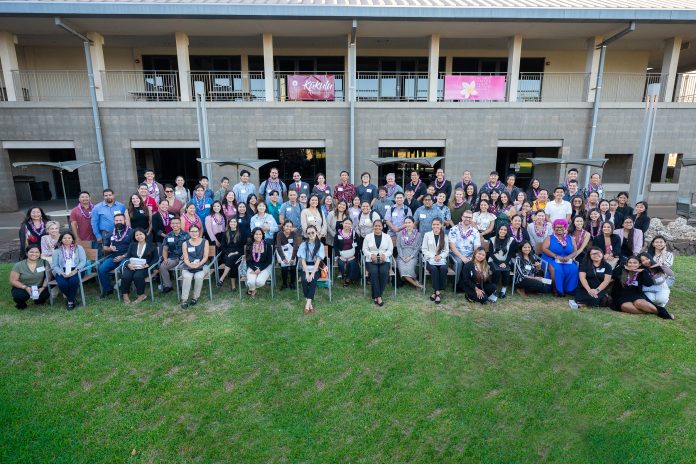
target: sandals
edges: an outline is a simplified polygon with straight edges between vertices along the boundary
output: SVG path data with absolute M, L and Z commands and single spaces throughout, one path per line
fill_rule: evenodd
M 440 294 L 436 294 L 435 298 L 434 300 L 435 304 L 440 304 L 441 302 L 441 296 Z
M 430 299 L 430 300 L 434 302 L 435 300 L 436 302 L 436 296 L 437 296 L 435 292 L 431 294 Z

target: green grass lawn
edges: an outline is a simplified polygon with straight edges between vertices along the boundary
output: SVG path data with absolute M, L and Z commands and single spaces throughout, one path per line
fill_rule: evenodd
M 117 463 L 362 462 L 366 463 L 441 462 L 500 462 L 657 463 L 696 462 L 696 258 L 679 258 L 676 267 L 678 277 L 669 307 L 678 320 L 622 315 L 605 309 L 574 312 L 553 297 L 509 298 L 494 305 L 473 306 L 447 292 L 445 303 L 437 307 L 415 290 L 402 290 L 395 301 L 390 295 L 384 308 L 377 308 L 360 291 L 337 288 L 330 304 L 321 290 L 315 315 L 305 316 L 294 292 L 244 301 L 217 289 L 211 305 L 203 291 L 202 304 L 182 312 L 171 295 L 133 307 L 90 298 L 90 306 L 68 313 L 63 305 L 15 311 L 5 284 L 0 312 L 0 463 Z M 9 265 L 0 266 L 0 279 L 6 283 Z

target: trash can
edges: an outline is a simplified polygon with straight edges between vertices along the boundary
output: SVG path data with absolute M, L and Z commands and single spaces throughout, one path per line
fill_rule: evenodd
M 49 187 L 49 183 L 46 181 L 41 181 L 39 182 L 33 182 L 29 183 L 31 195 L 33 201 L 50 201 L 52 196 Z

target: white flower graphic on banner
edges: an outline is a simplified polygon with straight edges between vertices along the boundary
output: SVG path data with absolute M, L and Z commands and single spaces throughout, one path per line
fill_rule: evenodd
M 462 82 L 462 89 L 460 93 L 464 96 L 465 99 L 469 99 L 473 96 L 478 95 L 478 92 L 475 87 L 476 83 L 473 79 L 471 82 Z

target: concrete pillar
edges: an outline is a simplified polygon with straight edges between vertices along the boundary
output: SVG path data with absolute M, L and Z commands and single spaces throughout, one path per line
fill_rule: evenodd
M 274 80 L 273 45 L 273 37 L 271 33 L 263 33 L 263 45 L 264 67 L 265 97 L 265 101 L 270 102 L 274 101 Z
M 437 102 L 438 80 L 439 53 L 440 45 L 440 34 L 433 34 L 430 38 L 428 72 L 428 102 Z
M 682 41 L 681 36 L 676 36 L 666 41 L 665 40 L 661 74 L 661 85 L 662 101 L 670 102 L 673 98 L 675 84 Z
M 355 61 L 353 55 L 354 48 L 351 45 L 351 35 L 347 34 L 347 49 L 345 61 L 345 74 L 343 87 L 344 89 L 344 101 L 348 102 L 355 101 L 355 96 L 352 90 L 355 84 L 354 79 L 356 79 L 356 69 L 354 69 Z
M 452 74 L 453 66 L 453 57 L 452 55 L 448 55 L 446 56 L 445 65 L 445 74 Z
M 250 83 L 248 54 L 241 54 L 241 73 L 242 91 L 246 94 L 250 93 L 251 89 Z
M 0 32 L 0 65 L 2 66 L 3 80 L 4 80 L 6 96 L 8 101 L 17 101 L 17 95 L 13 71 L 18 70 L 18 65 L 15 44 L 17 43 L 17 39 L 15 35 L 8 32 Z M 16 210 L 16 198 L 14 208 Z
M 16 191 L 13 182 L 2 182 L 0 185 L 0 211 L 7 212 L 16 211 L 18 207 Z M 12 180 L 12 169 L 9 156 L 9 152 L 0 147 L 0 178 Z
M 105 70 L 105 62 L 103 50 L 104 38 L 100 33 L 94 32 L 89 32 L 85 35 L 93 42 L 90 48 L 90 52 L 94 75 L 95 90 L 97 101 L 104 101 L 103 79 Z
M 181 32 L 175 32 L 178 69 L 179 84 L 181 101 L 191 101 L 190 67 L 189 54 L 189 43 L 188 34 Z
M 602 41 L 602 36 L 595 36 L 587 40 L 587 50 L 585 68 L 586 90 L 585 101 L 590 102 L 594 102 L 595 98 L 598 71 L 600 55 L 600 51 L 597 47 Z
M 513 102 L 517 101 L 518 83 L 522 44 L 522 36 L 518 34 L 509 39 L 508 44 L 508 56 L 507 77 L 508 83 L 507 87 L 508 91 L 508 101 Z

